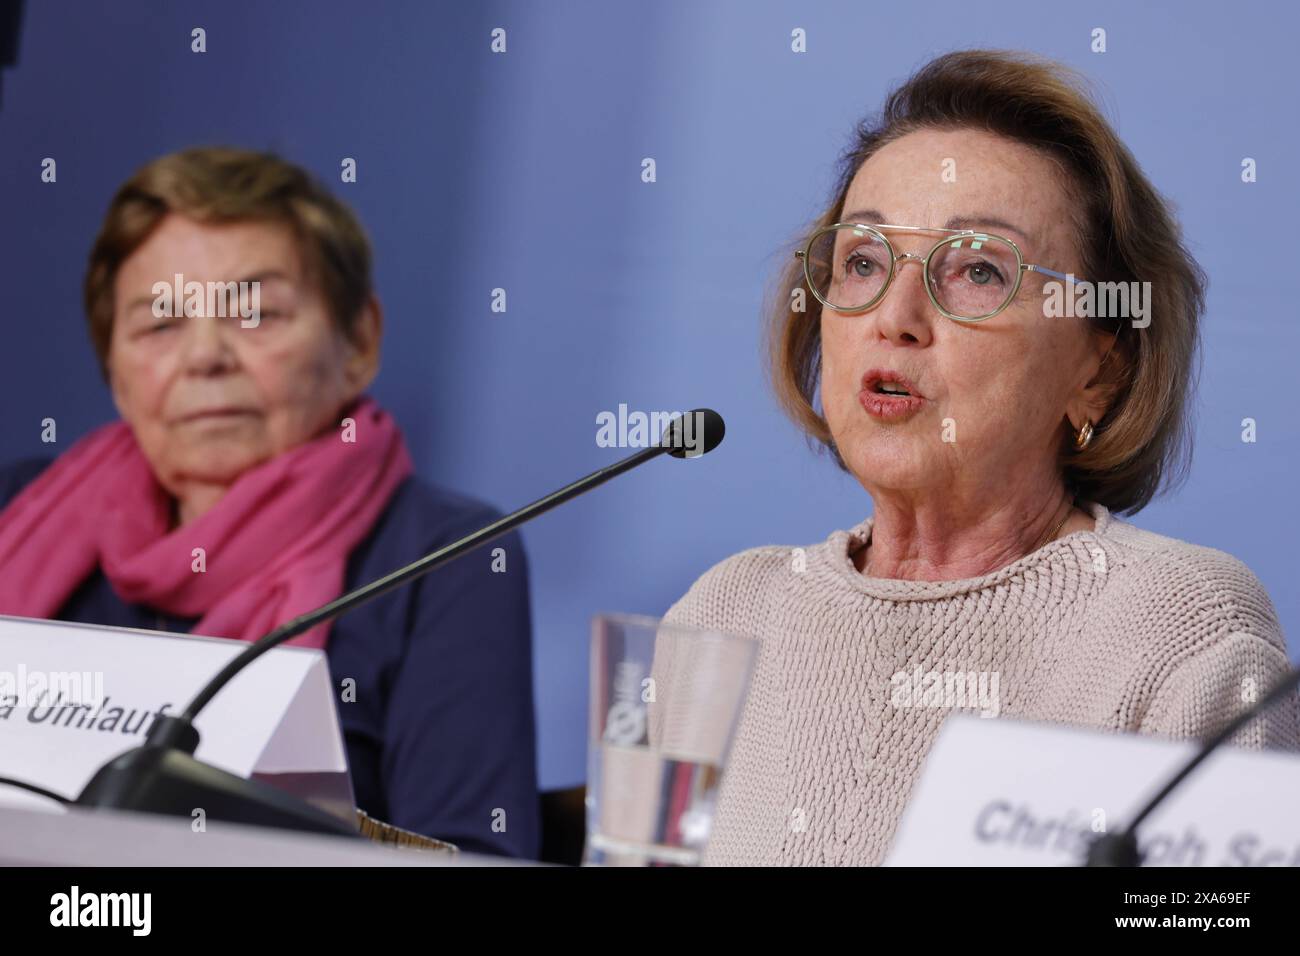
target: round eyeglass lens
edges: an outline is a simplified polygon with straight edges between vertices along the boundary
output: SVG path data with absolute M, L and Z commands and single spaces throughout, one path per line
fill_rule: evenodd
M 891 258 L 889 249 L 873 232 L 854 226 L 842 226 L 821 232 L 812 240 L 807 259 L 808 278 L 811 287 L 822 301 L 838 311 L 852 311 L 865 308 L 880 296 L 890 272 Z
M 1004 240 L 986 235 L 958 236 L 940 246 L 929 261 L 930 282 L 936 300 L 945 311 L 961 318 L 972 319 L 984 318 L 1000 310 L 1015 291 L 1021 265 L 1014 247 Z

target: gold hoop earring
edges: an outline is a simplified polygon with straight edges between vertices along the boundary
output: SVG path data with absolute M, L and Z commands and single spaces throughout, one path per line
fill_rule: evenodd
M 1085 422 L 1074 436 L 1074 446 L 1076 450 L 1083 450 L 1089 445 L 1093 437 L 1094 429 L 1091 421 L 1086 419 Z

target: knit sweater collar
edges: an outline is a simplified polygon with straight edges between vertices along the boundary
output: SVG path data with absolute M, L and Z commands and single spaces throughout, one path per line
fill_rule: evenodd
M 1061 537 L 1001 568 L 982 576 L 946 581 L 917 581 L 888 578 L 867 577 L 858 572 L 851 556 L 870 540 L 874 518 L 870 516 L 852 529 L 833 532 L 825 543 L 832 571 L 849 588 L 874 597 L 895 601 L 928 600 L 958 596 L 995 587 L 1020 578 L 1033 569 L 1064 561 L 1073 562 L 1090 560 L 1089 545 L 1095 545 L 1110 533 L 1115 520 L 1104 504 L 1080 502 L 1095 518 L 1095 528 L 1090 531 L 1075 531 Z

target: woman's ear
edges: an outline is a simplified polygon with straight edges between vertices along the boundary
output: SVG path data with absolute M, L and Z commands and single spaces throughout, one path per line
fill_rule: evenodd
M 1095 333 L 1088 338 L 1091 346 L 1089 353 L 1089 377 L 1067 404 L 1066 416 L 1076 433 L 1086 421 L 1091 421 L 1094 426 L 1105 416 L 1119 391 L 1127 358 L 1123 347 L 1118 340 L 1118 333 Z
M 111 397 L 119 418 L 126 422 L 124 398 L 121 391 L 121 380 L 115 373 L 112 359 L 111 342 L 104 360 L 104 378 L 110 392 Z
M 378 373 L 380 362 L 380 346 L 383 328 L 383 317 L 382 306 L 377 296 L 372 294 L 360 310 L 348 340 L 349 351 L 344 371 L 345 377 L 353 394 L 359 394 L 368 388 Z

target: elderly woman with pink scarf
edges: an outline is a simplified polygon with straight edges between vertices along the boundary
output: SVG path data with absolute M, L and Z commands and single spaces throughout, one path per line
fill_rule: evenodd
M 383 314 L 371 285 L 369 243 L 352 213 L 302 170 L 273 156 L 228 149 L 197 149 L 158 158 L 144 167 L 116 193 L 90 257 L 84 299 L 92 340 L 121 419 L 90 433 L 56 458 L 22 460 L 0 472 L 0 613 L 250 640 L 497 517 L 490 507 L 419 480 L 396 422 L 365 392 L 378 371 Z M 527 572 L 520 539 L 504 538 L 505 570 L 474 554 L 291 642 L 325 649 L 335 685 L 353 689 L 337 703 L 357 801 L 372 816 L 473 850 L 529 857 L 537 853 L 538 820 Z M 212 296 L 187 293 L 222 283 L 239 307 L 209 312 Z

